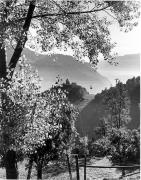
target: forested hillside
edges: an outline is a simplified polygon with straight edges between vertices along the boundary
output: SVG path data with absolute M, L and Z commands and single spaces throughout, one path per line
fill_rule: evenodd
M 105 107 L 103 104 L 103 96 L 105 93 L 106 92 L 110 91 L 106 89 L 105 90 L 101 92 L 102 93 L 96 95 L 94 99 L 87 104 L 80 113 L 77 123 L 77 128 L 79 132 L 82 136 L 87 135 L 90 137 L 93 137 L 94 135 L 94 129 L 99 125 L 101 117 L 103 117 L 105 113 L 106 115 Z M 130 115 L 131 119 L 129 123 L 127 125 L 128 128 L 133 129 L 135 128 L 139 128 L 140 120 L 140 112 L 139 108 L 140 96 L 140 79 L 138 76 L 137 78 L 133 78 L 128 80 L 126 83 L 125 87 L 126 87 L 130 102 L 129 108 L 130 110 Z
M 79 110 L 80 112 L 94 97 L 94 95 L 93 94 L 89 94 L 89 93 L 86 88 L 83 87 L 75 82 L 72 82 L 68 79 L 67 78 L 65 82 L 59 82 L 60 80 L 56 82 L 56 88 L 61 88 L 62 90 L 67 92 L 67 96 L 69 101 L 75 105 Z M 48 92 L 46 91 L 42 92 L 44 93 Z
M 84 100 L 84 96 L 88 94 L 89 94 L 86 89 L 86 88 L 83 87 L 73 82 L 72 83 L 67 79 L 65 83 L 62 84 L 62 88 L 67 91 L 69 101 L 72 103 L 76 104 L 77 103 Z
M 133 78 L 128 80 L 126 84 L 127 90 L 128 88 L 128 93 L 130 98 L 131 104 L 130 108 L 130 112 L 131 118 L 132 120 L 129 122 L 128 127 L 132 129 L 134 128 L 138 128 L 140 124 L 140 77 L 136 77 L 138 78 Z

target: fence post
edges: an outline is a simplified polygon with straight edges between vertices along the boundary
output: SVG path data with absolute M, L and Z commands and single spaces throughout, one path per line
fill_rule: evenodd
M 86 156 L 85 154 L 84 161 L 84 180 L 86 180 Z
M 122 177 L 125 176 L 125 169 L 123 167 L 122 172 Z
M 70 180 L 72 180 L 72 176 L 70 163 L 68 154 L 65 156 L 67 156 L 67 160 L 68 168 L 69 172 Z
M 80 180 L 79 175 L 79 168 L 78 159 L 78 155 L 75 155 L 76 163 L 76 174 L 77 180 Z

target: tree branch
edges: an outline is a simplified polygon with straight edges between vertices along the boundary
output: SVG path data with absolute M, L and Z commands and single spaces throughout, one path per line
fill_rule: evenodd
M 106 9 L 111 6 L 109 5 L 107 6 L 102 8 L 89 10 L 87 11 L 77 11 L 67 12 L 63 13 L 65 12 L 61 13 L 48 13 L 37 15 L 32 16 L 32 19 L 40 18 L 47 17 L 51 17 L 56 16 L 67 15 L 65 16 L 70 15 L 78 15 L 82 14 L 91 13 L 98 12 Z M 11 24 L 21 22 L 19 21 L 23 21 L 27 18 L 26 17 L 22 17 L 24 18 L 21 18 L 17 20 L 6 23 L 6 26 L 9 26 Z
M 77 15 L 87 13 L 91 13 L 101 11 L 106 9 L 110 6 L 107 6 L 99 9 L 95 9 L 87 11 L 79 11 L 69 12 L 65 12 L 66 15 Z M 47 14 L 36 15 L 31 18 L 37 18 L 51 16 L 60 16 L 65 14 L 63 13 L 64 14 L 60 13 L 56 13 L 52 14 L 53 13 L 45 13 Z M 20 19 L 19 20 L 19 21 L 24 19 L 22 18 Z

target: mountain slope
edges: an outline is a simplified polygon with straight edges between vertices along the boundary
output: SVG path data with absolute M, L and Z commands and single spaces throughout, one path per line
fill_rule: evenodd
M 140 77 L 136 78 L 133 78 L 128 80 L 126 84 L 128 91 L 128 92 L 130 99 L 131 103 L 130 110 L 130 114 L 132 121 L 129 122 L 128 127 L 132 129 L 134 128 L 138 128 L 140 124 Z
M 78 132 L 79 132 L 81 136 L 88 135 L 89 137 L 93 137 L 94 135 L 94 129 L 98 126 L 100 118 L 105 112 L 105 108 L 102 103 L 102 99 L 103 99 L 102 93 L 98 94 L 97 94 L 94 99 L 89 102 L 82 110 L 80 113 L 79 117 L 76 124 L 77 126 Z M 127 127 L 131 129 L 138 128 L 139 128 L 140 122 L 140 111 L 139 107 L 140 99 L 140 79 L 139 77 L 137 78 L 133 78 L 129 80 L 126 82 L 126 86 L 130 100 L 131 105 L 130 106 L 130 112 L 131 120 L 127 125 Z
M 101 75 L 102 74 L 108 78 L 112 84 L 115 84 L 115 79 L 118 78 L 123 82 L 125 83 L 126 81 L 134 76 L 139 76 L 140 74 L 140 54 L 127 54 L 129 55 L 119 56 L 117 58 L 117 62 L 120 63 L 116 66 L 111 65 L 104 61 L 101 61 L 98 66 L 98 71 Z
M 101 61 L 98 65 L 98 70 L 96 71 L 93 70 L 88 63 L 83 64 L 75 60 L 74 59 L 73 57 L 59 54 L 54 55 L 50 56 L 46 55 L 35 55 L 35 53 L 25 48 L 23 53 L 24 53 L 32 65 L 39 70 L 39 75 L 43 78 L 43 82 L 42 84 L 43 90 L 47 89 L 53 85 L 51 84 L 54 84 L 56 80 L 56 76 L 60 75 L 63 80 L 69 79 L 70 81 L 75 82 L 86 88 L 89 92 L 91 94 L 95 94 L 99 92 L 110 85 L 112 82 L 113 86 L 115 83 L 115 79 L 119 79 L 123 82 L 125 83 L 128 79 L 133 77 L 134 76 L 139 76 L 140 74 L 140 55 L 138 54 L 130 54 L 122 56 L 117 57 L 117 62 L 119 62 L 118 66 L 113 66 L 108 63 L 105 61 Z M 9 58 L 12 54 L 12 50 L 8 50 L 11 52 L 7 54 Z
M 84 64 L 75 60 L 72 56 L 70 56 L 58 54 L 50 56 L 46 55 L 40 55 L 36 56 L 34 52 L 32 52 L 25 48 L 24 53 L 27 58 L 34 67 L 38 69 L 39 73 L 39 75 L 43 78 L 43 82 L 42 84 L 43 90 L 45 90 L 52 86 L 55 82 L 58 75 L 65 81 L 68 78 L 71 82 L 75 82 L 80 85 L 86 88 L 91 94 L 95 94 L 99 92 L 106 87 L 110 87 L 110 83 L 108 79 L 92 69 L 90 65 L 87 63 Z M 89 87 L 93 86 L 92 87 L 92 88 Z

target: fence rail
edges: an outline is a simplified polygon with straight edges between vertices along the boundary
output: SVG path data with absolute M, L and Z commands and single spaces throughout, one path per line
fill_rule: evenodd
M 126 174 L 124 177 L 132 176 L 133 175 L 141 173 L 140 172 L 139 170 L 138 172 Z
M 140 165 L 128 166 L 96 166 L 86 165 L 86 167 L 93 168 L 140 168 Z M 79 167 L 84 167 L 84 165 L 79 165 Z

